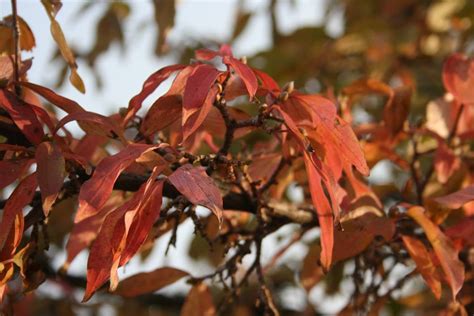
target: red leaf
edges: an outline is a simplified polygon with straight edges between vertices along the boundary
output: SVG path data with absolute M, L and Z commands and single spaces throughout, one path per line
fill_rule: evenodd
M 445 230 L 445 234 L 449 237 L 453 239 L 462 239 L 465 244 L 469 246 L 474 247 L 474 217 L 470 217 L 468 218 L 464 218 L 460 220 L 456 224 L 449 227 Z
M 144 83 L 142 89 L 139 94 L 135 96 L 130 100 L 127 113 L 124 119 L 123 125 L 125 125 L 138 111 L 141 107 L 144 100 L 164 81 L 174 72 L 182 69 L 186 67 L 185 65 L 180 65 L 178 64 L 165 67 L 157 71 L 148 77 Z
M 110 156 L 103 159 L 96 168 L 91 178 L 82 185 L 79 195 L 79 205 L 75 220 L 76 223 L 88 217 L 93 215 L 104 205 L 111 193 L 115 182 L 121 172 L 125 169 L 143 154 L 158 147 L 157 145 L 135 144 L 131 144 L 115 155 Z
M 221 193 L 218 187 L 214 183 L 212 179 L 206 173 L 204 167 L 194 167 L 190 164 L 186 164 L 179 168 L 172 174 L 168 178 L 172 185 L 192 203 L 194 204 L 203 206 L 211 210 L 218 219 L 220 224 L 222 222 L 222 215 L 223 203 Z
M 456 209 L 461 207 L 465 204 L 474 200 L 474 185 L 471 185 L 456 192 L 449 194 L 445 196 L 435 198 L 434 200 L 439 203 L 447 207 L 452 209 Z
M 229 65 L 243 81 L 251 98 L 254 97 L 258 88 L 258 82 L 256 76 L 250 67 L 239 60 L 233 57 L 229 56 L 225 56 L 223 60 L 224 63 Z
M 43 128 L 34 111 L 31 106 L 18 99 L 16 96 L 5 90 L 0 90 L 0 106 L 4 108 L 18 127 L 30 142 L 34 144 L 39 144 L 42 140 L 44 136 Z
M 472 88 L 474 85 L 474 61 L 463 54 L 456 53 L 452 55 L 445 61 L 442 74 L 444 86 L 455 98 L 459 102 L 468 105 L 474 103 L 474 89 Z
M 121 206 L 110 212 L 106 217 L 95 240 L 92 245 L 88 261 L 87 270 L 87 284 L 83 302 L 89 300 L 96 290 L 106 282 L 110 277 L 112 272 L 116 273 L 115 271 L 119 264 L 121 253 L 120 248 L 123 242 L 127 237 L 127 229 L 125 221 L 130 222 L 138 210 L 148 203 L 147 201 L 153 188 L 153 184 L 156 174 L 152 174 L 149 178 L 132 197 L 132 198 Z M 128 212 L 132 216 L 125 216 Z
M 252 69 L 252 70 L 256 75 L 261 82 L 261 87 L 273 93 L 277 93 L 281 90 L 277 82 L 271 77 L 266 73 L 262 71 L 256 69 Z
M 43 142 L 37 147 L 35 157 L 36 157 L 37 167 L 38 183 L 40 188 L 43 204 L 43 210 L 46 216 L 47 216 L 61 189 L 64 181 L 65 173 L 65 159 L 60 149 L 54 144 L 50 142 Z
M 145 242 L 153 225 L 159 217 L 162 201 L 163 181 L 157 181 L 150 191 L 148 199 L 145 206 L 137 213 L 129 230 L 127 233 L 127 237 L 124 249 L 121 254 L 120 259 L 120 266 L 126 264 Z
M 97 235 L 104 220 L 107 215 L 120 204 L 123 204 L 124 198 L 120 195 L 113 195 L 100 210 L 98 213 L 93 216 L 89 217 L 74 225 L 69 237 L 66 247 L 67 257 L 62 269 L 67 270 L 70 264 L 77 255 L 84 249 L 89 246 L 94 239 L 96 239 Z
M 202 106 L 208 94 L 211 87 L 216 80 L 220 72 L 212 66 L 205 64 L 200 64 L 195 66 L 193 71 L 187 79 L 186 84 L 184 91 L 183 102 L 183 116 L 185 116 L 186 110 L 191 110 Z
M 182 110 L 183 106 L 182 103 L 183 95 L 187 80 L 194 70 L 194 66 L 188 66 L 180 71 L 177 75 L 167 93 L 154 102 L 147 113 L 144 119 L 140 129 L 144 135 L 150 135 L 167 127 L 182 117 Z
M 6 246 L 5 242 L 14 223 L 16 215 L 22 215 L 23 208 L 31 202 L 37 186 L 37 177 L 35 173 L 33 173 L 23 179 L 18 185 L 8 199 L 4 208 L 3 212 L 2 221 L 0 225 L 0 249 Z M 18 240 L 15 241 L 16 245 L 21 241 L 22 231 L 17 234 Z
M 206 98 L 204 102 L 201 107 L 197 108 L 185 109 L 187 108 L 183 107 L 182 125 L 183 141 L 184 143 L 188 138 L 188 137 L 194 133 L 204 122 L 211 110 L 218 91 L 217 87 L 213 86 L 208 93 Z
M 20 177 L 27 169 L 31 163 L 31 160 L 27 159 L 21 160 L 0 160 L 0 190 L 4 188 Z
M 182 97 L 178 95 L 167 95 L 161 97 L 153 103 L 143 121 L 141 126 L 141 130 L 144 135 L 149 136 L 156 132 L 161 130 L 167 127 L 182 117 Z
M 213 303 L 211 294 L 208 287 L 203 283 L 198 283 L 193 286 L 190 291 L 185 301 L 180 314 L 182 316 L 191 316 L 189 315 L 198 316 L 212 316 L 216 315 L 216 311 Z
M 45 87 L 41 86 L 28 82 L 20 82 L 20 84 L 32 90 L 50 102 L 69 114 L 77 112 L 81 112 L 85 110 L 78 104 L 78 103 L 74 101 L 64 97 L 57 94 L 53 91 Z
M 82 121 L 90 123 L 86 125 L 80 125 L 84 130 L 85 132 L 98 135 L 111 137 L 110 133 L 111 131 L 120 138 L 122 142 L 126 143 L 126 141 L 122 130 L 117 123 L 110 118 L 93 112 L 84 111 L 80 112 L 74 112 L 66 116 L 58 122 L 53 134 L 57 134 L 58 130 L 68 123 L 72 121 Z
M 407 236 L 402 236 L 402 239 L 409 254 L 416 264 L 418 270 L 427 284 L 430 288 L 436 298 L 439 300 L 441 296 L 441 281 L 440 276 L 433 262 L 430 254 L 424 245 L 420 240 Z
M 332 209 L 328 200 L 325 195 L 324 191 L 321 184 L 321 177 L 319 173 L 316 169 L 309 154 L 305 152 L 304 155 L 304 160 L 309 183 L 309 187 L 313 204 L 316 210 L 318 216 L 321 233 L 321 263 L 325 269 L 329 269 L 332 263 L 332 256 L 334 244 L 334 225 Z
M 423 229 L 435 252 L 440 262 L 442 268 L 447 278 L 447 280 L 452 290 L 453 300 L 455 300 L 457 294 L 460 290 L 464 282 L 464 264 L 459 260 L 457 252 L 451 240 L 443 234 L 439 227 L 434 224 L 424 213 L 424 209 L 421 207 L 411 207 L 408 211 L 408 215 L 414 219 Z
M 178 269 L 167 267 L 159 268 L 153 271 L 136 274 L 120 282 L 114 293 L 126 297 L 133 297 L 157 291 L 189 275 L 187 272 Z

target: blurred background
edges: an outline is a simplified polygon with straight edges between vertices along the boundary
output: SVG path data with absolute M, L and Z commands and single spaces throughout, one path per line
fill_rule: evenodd
M 29 80 L 53 89 L 78 102 L 87 109 L 104 114 L 110 114 L 128 105 L 128 100 L 136 94 L 149 74 L 166 65 L 174 63 L 189 63 L 195 48 L 218 48 L 222 42 L 231 44 L 236 56 L 247 56 L 249 64 L 270 74 L 281 85 L 294 80 L 296 88 L 309 93 L 321 93 L 336 97 L 345 86 L 360 78 L 371 77 L 396 86 L 402 83 L 414 87 L 410 119 L 413 123 L 421 119 L 429 101 L 442 96 L 441 66 L 445 57 L 454 51 L 473 52 L 473 33 L 474 1 L 462 0 L 245 0 L 63 1 L 63 7 L 56 17 L 77 57 L 78 70 L 86 85 L 86 94 L 81 94 L 67 81 L 68 69 L 51 37 L 48 18 L 40 2 L 35 0 L 18 0 L 18 13 L 30 26 L 36 38 L 36 47 L 22 58 L 33 57 L 33 65 L 29 72 Z M 279 268 L 269 271 L 278 298 L 289 314 L 337 313 L 350 298 L 351 282 L 347 278 L 352 268 L 350 264 L 338 264 L 336 273 L 313 288 L 308 295 L 299 285 L 296 273 L 301 270 L 308 248 L 315 236 L 307 235 L 301 244 L 294 245 L 279 261 Z M 79 306 L 81 292 L 66 296 L 58 285 L 49 282 L 41 287 L 38 293 L 43 299 L 34 301 L 40 314 L 85 314 L 116 315 L 141 314 L 164 315 L 163 307 L 170 303 L 169 312 L 174 313 L 172 303 L 182 300 L 189 286 L 183 282 L 159 292 L 159 296 L 130 301 L 100 294 L 86 306 Z M 179 227 L 177 245 L 164 255 L 171 233 L 164 234 L 146 255 L 135 259 L 121 271 L 121 277 L 167 265 L 185 269 L 196 275 L 207 273 L 221 262 L 222 256 L 218 249 L 211 252 L 205 241 L 193 234 L 193 222 L 186 222 Z M 58 246 L 49 250 L 57 269 L 64 261 L 64 254 L 58 250 L 64 247 L 67 232 L 64 216 L 69 206 L 63 205 L 64 210 L 51 219 L 50 227 L 59 227 L 50 233 L 52 241 Z M 366 122 L 377 121 L 384 105 L 379 96 L 360 99 L 356 118 Z M 287 242 L 294 228 L 286 226 L 266 241 L 264 259 L 270 259 L 273 252 Z M 397 173 L 382 164 L 369 181 L 381 186 L 393 181 Z M 69 268 L 72 275 L 83 276 L 86 270 L 87 253 L 82 253 Z M 386 306 L 385 314 L 407 314 L 406 309 L 414 308 L 409 301 Z M 10 1 L 0 0 L 0 12 L 2 16 L 10 15 Z M 167 88 L 165 83 L 145 104 L 149 105 Z M 409 295 L 411 290 L 422 285 L 407 284 L 404 294 Z M 400 266 L 400 273 L 404 273 L 406 267 Z M 244 310 L 238 315 L 250 315 Z

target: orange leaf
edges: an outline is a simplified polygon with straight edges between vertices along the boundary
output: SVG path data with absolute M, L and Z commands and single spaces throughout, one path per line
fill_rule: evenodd
M 334 244 L 334 223 L 332 210 L 329 202 L 326 197 L 321 184 L 321 177 L 315 167 L 309 154 L 305 152 L 304 159 L 307 175 L 308 175 L 309 187 L 313 204 L 316 210 L 318 216 L 321 233 L 321 263 L 325 269 L 329 269 L 332 263 L 332 256 Z
M 124 127 L 128 121 L 136 114 L 141 107 L 144 100 L 164 81 L 174 72 L 179 71 L 187 66 L 177 64 L 165 67 L 157 71 L 148 77 L 144 83 L 141 91 L 130 100 L 128 108 L 127 113 L 124 119 L 123 123 Z
M 111 287 L 113 288 L 118 281 L 116 271 L 119 265 L 124 245 L 131 223 L 137 212 L 143 211 L 145 207 L 155 206 L 154 202 L 149 204 L 151 195 L 156 187 L 154 183 L 157 174 L 160 169 L 156 168 L 149 178 L 133 196 L 130 200 L 125 203 L 108 214 L 103 222 L 98 235 L 92 245 L 88 261 L 87 270 L 87 285 L 83 300 L 84 302 L 90 299 L 94 292 L 110 278 L 113 272 Z M 157 185 L 161 188 L 161 182 Z M 152 211 L 149 209 L 144 212 Z M 154 211 L 159 212 L 156 208 Z
M 340 221 L 343 230 L 336 230 L 334 234 L 334 240 L 333 261 L 335 262 L 351 258 L 364 251 L 369 246 L 376 236 L 381 236 L 388 242 L 393 236 L 395 232 L 395 225 L 391 220 L 384 216 L 383 212 L 372 206 L 362 206 L 350 212 L 346 215 L 341 217 Z
M 180 314 L 182 316 L 211 316 L 216 315 L 216 312 L 209 289 L 204 283 L 198 283 L 193 286 L 190 291 L 185 301 Z
M 431 258 L 430 254 L 424 245 L 420 240 L 407 236 L 402 236 L 402 239 L 405 245 L 405 246 L 411 257 L 415 262 L 418 270 L 422 276 L 425 281 L 428 285 L 436 298 L 439 300 L 441 296 L 441 283 L 440 276 Z
M 415 206 L 410 208 L 407 213 L 411 217 L 423 228 L 428 239 L 432 245 L 435 252 L 440 262 L 442 268 L 447 278 L 447 280 L 452 290 L 453 300 L 455 300 L 457 294 L 462 287 L 464 280 L 464 264 L 459 260 L 457 252 L 451 240 L 443 234 L 443 232 L 432 222 L 426 216 L 422 207 Z
M 177 169 L 173 174 L 168 177 L 168 179 L 172 185 L 192 203 L 196 205 L 201 205 L 211 210 L 218 219 L 220 224 L 222 221 L 222 214 L 223 204 L 221 192 L 210 177 L 206 173 L 204 167 L 194 167 L 190 164 L 186 164 Z
M 43 210 L 46 216 L 47 216 L 61 189 L 64 181 L 65 173 L 65 159 L 60 149 L 54 144 L 50 142 L 43 142 L 37 147 L 35 157 L 36 157 L 37 167 L 38 183 L 40 188 L 43 204 Z
M 166 267 L 160 268 L 150 272 L 139 273 L 121 281 L 114 293 L 126 297 L 133 297 L 157 291 L 189 275 L 187 272 L 175 268 Z

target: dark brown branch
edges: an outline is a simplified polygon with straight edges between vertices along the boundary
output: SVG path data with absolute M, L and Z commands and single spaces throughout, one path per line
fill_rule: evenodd
M 14 43 L 14 73 L 15 91 L 19 96 L 20 94 L 20 87 L 17 83 L 19 80 L 19 66 L 21 61 L 20 58 L 20 50 L 19 29 L 17 9 L 17 5 L 16 0 L 11 0 L 12 14 L 12 24 L 13 22 L 12 28 Z

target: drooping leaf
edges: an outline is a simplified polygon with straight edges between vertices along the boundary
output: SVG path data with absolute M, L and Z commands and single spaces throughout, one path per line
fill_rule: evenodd
M 7 240 L 9 233 L 14 226 L 15 218 L 19 214 L 22 218 L 22 210 L 25 206 L 31 202 L 37 186 L 37 177 L 36 173 L 33 173 L 23 179 L 18 185 L 8 199 L 4 208 L 3 213 L 2 220 L 0 226 L 0 249 L 6 247 L 5 242 Z M 22 234 L 23 232 L 16 232 L 17 238 L 21 239 Z M 18 239 L 15 243 L 17 244 L 19 241 Z
M 169 50 L 168 46 L 166 42 L 167 35 L 171 29 L 174 25 L 174 20 L 176 12 L 175 1 L 167 1 L 153 0 L 154 8 L 154 18 L 156 23 L 158 27 L 158 33 L 159 31 L 157 42 L 155 46 L 155 54 L 159 56 L 165 53 Z
M 218 187 L 214 183 L 212 179 L 206 173 L 204 167 L 194 167 L 188 163 L 179 168 L 171 175 L 168 178 L 171 184 L 192 203 L 194 204 L 203 206 L 211 210 L 218 219 L 221 224 L 222 221 L 222 215 L 223 203 L 221 193 Z
M 116 270 L 119 266 L 121 254 L 124 248 L 123 241 L 126 240 L 128 231 L 126 226 L 130 227 L 131 222 L 138 211 L 148 204 L 149 197 L 154 188 L 153 183 L 154 183 L 156 174 L 152 174 L 146 182 L 140 186 L 140 189 L 134 194 L 132 198 L 119 207 L 109 213 L 105 218 L 98 234 L 92 245 L 87 266 L 87 284 L 83 302 L 89 300 L 96 290 L 104 284 L 112 275 L 113 283 L 118 282 Z
M 432 222 L 430 220 L 424 213 L 424 208 L 415 206 L 410 208 L 408 211 L 408 215 L 414 219 L 423 229 L 435 252 L 439 260 L 441 266 L 447 278 L 447 281 L 451 288 L 454 301 L 458 293 L 462 287 L 464 280 L 464 264 L 458 259 L 458 252 L 455 248 L 451 240 L 441 231 L 439 227 Z
M 70 69 L 71 73 L 69 79 L 71 83 L 76 89 L 82 93 L 85 93 L 85 87 L 83 82 L 77 71 L 78 66 L 75 60 L 74 54 L 67 43 L 65 36 L 59 24 L 55 18 L 57 11 L 54 7 L 51 0 L 43 0 L 41 1 L 50 20 L 50 27 L 51 33 L 64 59 L 68 65 Z
M 456 53 L 448 57 L 443 66 L 442 78 L 445 87 L 454 97 L 457 101 L 466 105 L 473 104 L 474 102 L 474 91 L 472 88 L 474 84 L 474 61 L 463 54 Z
M 112 195 L 96 215 L 87 218 L 74 225 L 66 245 L 67 257 L 62 269 L 67 270 L 70 264 L 79 253 L 84 249 L 89 246 L 96 237 L 105 218 L 112 210 L 116 209 L 118 205 L 123 204 L 124 198 L 120 195 Z
M 76 223 L 88 217 L 93 215 L 105 204 L 113 189 L 114 184 L 120 173 L 142 155 L 147 152 L 154 149 L 159 146 L 140 144 L 131 144 L 115 155 L 110 156 L 103 159 L 96 168 L 91 178 L 82 185 L 79 195 L 79 205 L 75 220 Z
M 333 261 L 332 256 L 334 244 L 334 224 L 332 208 L 328 200 L 325 195 L 321 182 L 321 177 L 319 173 L 316 169 L 309 154 L 305 152 L 304 159 L 312 201 L 318 216 L 321 233 L 321 263 L 325 269 L 329 269 Z
M 37 164 L 38 183 L 40 188 L 43 204 L 43 210 L 47 218 L 49 212 L 59 193 L 59 192 L 63 185 L 65 174 L 65 159 L 60 149 L 54 143 L 48 142 L 43 142 L 37 147 L 35 156 Z
M 190 291 L 181 310 L 180 316 L 187 316 L 191 315 L 198 316 L 212 316 L 216 315 L 216 311 L 214 305 L 211 294 L 208 287 L 203 283 L 198 283 L 193 286 Z
M 154 224 L 159 217 L 162 201 L 163 181 L 160 180 L 156 182 L 150 192 L 146 203 L 135 216 L 132 223 L 128 229 L 127 236 L 120 258 L 120 266 L 125 265 L 140 248 L 146 240 L 151 229 Z M 157 174 L 161 172 L 162 168 L 158 167 L 157 168 L 154 173 Z
M 189 275 L 187 272 L 179 269 L 168 267 L 159 268 L 150 272 L 139 273 L 121 281 L 114 293 L 126 297 L 133 297 L 157 291 Z
M 130 100 L 127 112 L 126 116 L 125 114 L 123 125 L 125 125 L 138 111 L 141 107 L 144 100 L 164 81 L 173 73 L 182 69 L 186 67 L 185 65 L 180 65 L 179 64 L 165 67 L 157 71 L 149 76 L 144 83 L 141 91 Z
M 330 147 L 334 147 L 340 153 L 341 159 L 347 163 L 355 166 L 358 171 L 365 175 L 369 175 L 369 169 L 365 160 L 362 150 L 354 133 L 349 125 L 337 116 L 335 105 L 329 100 L 317 95 L 304 95 L 293 93 L 283 105 L 282 108 L 288 115 L 292 116 L 295 122 L 303 122 L 309 119 L 312 124 L 307 132 L 311 133 L 311 127 L 315 128 L 313 132 L 317 135 L 316 140 L 325 146 Z
M 404 235 L 402 239 L 411 257 L 415 262 L 418 270 L 429 287 L 437 299 L 439 300 L 441 296 L 441 281 L 440 276 L 433 262 L 430 254 L 424 245 L 421 241 L 415 238 Z
M 454 209 L 460 208 L 461 207 L 465 204 L 474 200 L 474 185 L 472 185 L 467 187 L 453 193 L 449 194 L 445 196 L 435 198 L 434 200 L 439 203 L 447 207 Z

